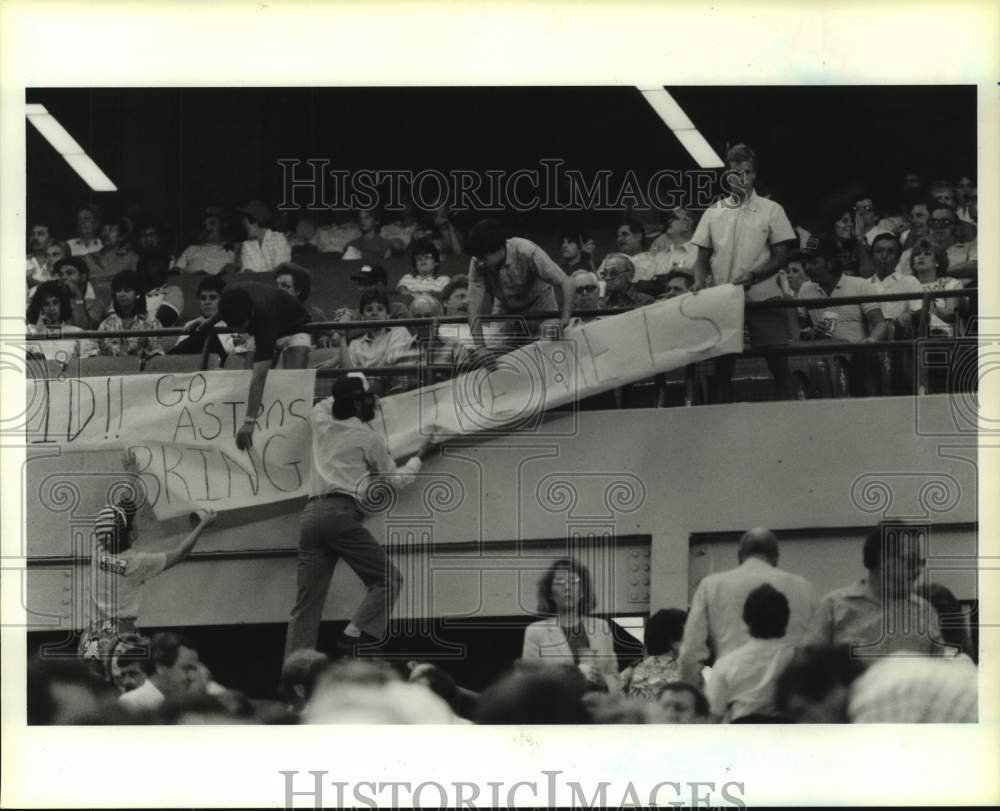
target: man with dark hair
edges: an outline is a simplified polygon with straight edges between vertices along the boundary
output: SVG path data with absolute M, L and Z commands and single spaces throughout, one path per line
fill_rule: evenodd
M 369 425 L 375 414 L 376 399 L 363 375 L 353 373 L 334 380 L 331 397 L 317 404 L 312 411 L 312 463 L 310 493 L 302 518 L 298 560 L 297 593 L 286 636 L 285 658 L 298 649 L 315 647 L 331 578 L 337 561 L 342 557 L 366 585 L 367 593 L 338 642 L 338 651 L 353 656 L 358 645 L 373 651 L 386 637 L 388 619 L 402 584 L 402 575 L 363 523 L 366 505 L 370 510 L 380 497 L 369 491 L 380 482 L 400 489 L 411 483 L 434 446 L 430 439 L 400 468 L 389 454 L 385 438 Z
M 817 603 L 815 589 L 805 578 L 776 568 L 779 557 L 778 541 L 772 531 L 757 527 L 743 534 L 739 544 L 738 558 L 740 565 L 735 569 L 709 575 L 698 584 L 692 600 L 680 652 L 681 670 L 684 680 L 698 687 L 702 682 L 701 670 L 704 666 L 739 647 L 750 638 L 743 620 L 743 611 L 747 596 L 758 586 L 766 583 L 775 586 L 787 597 L 790 606 L 789 641 L 796 642 L 806 633 Z
M 810 644 L 851 646 L 852 654 L 859 658 L 880 656 L 905 651 L 922 654 L 940 654 L 942 650 L 940 630 L 936 613 L 928 603 L 914 593 L 914 586 L 925 566 L 924 545 L 928 527 L 900 522 L 883 522 L 868 535 L 863 546 L 863 563 L 868 572 L 867 576 L 846 587 L 833 591 L 823 597 L 813 619 L 808 639 Z
M 569 230 L 562 233 L 559 239 L 560 249 L 560 259 L 558 263 L 562 270 L 569 275 L 581 270 L 595 272 L 593 253 L 595 249 L 595 243 L 588 235 L 582 232 Z
M 645 249 L 645 230 L 643 226 L 638 220 L 631 218 L 626 218 L 619 223 L 616 233 L 616 241 L 619 253 L 629 257 L 634 268 L 634 283 L 653 283 L 657 268 L 655 257 Z M 605 277 L 606 264 L 609 257 L 606 257 L 598 271 L 599 276 Z
M 254 200 L 235 210 L 245 232 L 246 240 L 241 243 L 235 265 L 244 271 L 261 272 L 270 272 L 283 262 L 291 262 L 291 249 L 283 233 L 266 228 L 272 216 L 270 210 L 262 201 Z
M 778 716 L 774 697 L 776 680 L 793 656 L 795 648 L 785 637 L 790 614 L 789 604 L 786 596 L 766 582 L 749 593 L 744 604 L 743 619 L 749 631 L 750 639 L 737 649 L 723 656 L 715 664 L 706 690 L 712 715 L 727 723 L 735 722 L 752 717 L 758 720 Z
M 677 268 L 672 270 L 663 277 L 665 291 L 662 297 L 668 299 L 677 297 L 691 291 L 694 285 L 694 279 L 693 274 L 686 270 Z
M 738 144 L 727 151 L 724 187 L 732 193 L 706 210 L 692 238 L 692 243 L 698 247 L 698 257 L 693 266 L 696 291 L 706 285 L 710 274 L 714 285 L 731 283 L 745 287 L 748 303 L 780 298 L 781 290 L 774 275 L 787 264 L 788 254 L 798 238 L 782 206 L 757 194 L 754 187 L 757 175 L 756 155 L 745 144 Z M 787 316 L 779 309 L 747 311 L 747 322 L 751 348 L 785 346 L 789 341 Z M 728 355 L 715 360 L 713 388 L 716 402 L 728 402 L 732 399 L 731 382 L 737 355 Z M 779 400 L 792 397 L 792 378 L 787 356 L 770 356 L 765 359 L 773 376 Z
M 90 269 L 86 261 L 81 257 L 66 257 L 56 262 L 53 269 L 53 276 L 61 281 L 69 294 L 72 311 L 72 324 L 85 330 L 95 329 L 104 318 L 104 306 L 96 296 L 95 290 L 89 280 Z
M 657 700 L 661 712 L 661 716 L 664 723 L 682 724 L 692 724 L 708 722 L 710 713 L 708 700 L 702 691 L 686 682 L 674 681 L 663 686 Z
M 132 711 L 156 710 L 168 699 L 178 700 L 200 682 L 200 663 L 198 654 L 193 643 L 185 637 L 172 632 L 161 632 L 152 637 L 144 667 L 147 678 L 140 686 L 121 695 L 118 700 L 123 706 Z
M 48 223 L 36 220 L 29 230 L 27 244 L 29 249 L 26 261 L 26 286 L 30 288 L 40 283 L 54 278 L 52 272 L 46 252 L 49 247 L 55 242 L 52 228 Z
M 470 263 L 468 313 L 473 339 L 477 347 L 485 348 L 481 317 L 492 313 L 514 315 L 557 310 L 556 289 L 561 291 L 562 301 L 559 332 L 567 326 L 572 315 L 575 293 L 574 283 L 540 247 L 529 240 L 517 237 L 508 238 L 497 220 L 487 219 L 479 222 L 471 229 L 466 244 L 466 250 L 473 257 Z M 529 336 L 538 336 L 541 323 L 532 321 L 526 325 Z
M 274 282 L 276 287 L 292 294 L 304 305 L 309 312 L 311 322 L 323 322 L 328 320 L 326 314 L 321 308 L 307 303 L 311 292 L 312 281 L 310 272 L 305 268 L 295 263 L 289 262 L 281 264 L 276 268 Z
M 387 300 L 389 305 L 389 316 L 393 319 L 409 318 L 410 314 L 408 308 L 395 291 L 389 291 L 388 276 L 384 267 L 377 264 L 366 264 L 361 267 L 351 277 L 361 294 L 371 289 L 377 290 L 383 298 Z M 360 314 L 351 312 L 349 308 L 339 308 L 334 315 L 337 320 L 345 320 L 344 315 L 349 315 L 353 318 Z
M 262 409 L 262 400 L 268 372 L 280 359 L 285 369 L 306 368 L 311 344 L 310 334 L 302 329 L 310 320 L 310 313 L 292 293 L 256 282 L 236 282 L 226 286 L 221 296 L 217 313 L 208 319 L 197 319 L 188 325 L 188 330 L 206 333 L 222 320 L 236 332 L 247 333 L 254 339 L 254 349 L 247 352 L 246 365 L 253 370 L 249 387 L 246 413 L 243 423 L 236 435 L 236 445 L 241 450 L 248 450 L 252 445 L 252 436 Z
M 697 259 L 699 249 L 691 241 L 694 229 L 694 222 L 690 213 L 685 208 L 679 207 L 669 211 L 665 220 L 663 233 L 654 240 L 649 250 L 656 262 L 656 279 L 659 280 L 671 271 L 681 269 L 690 270 Z
M 229 354 L 236 350 L 233 334 L 228 332 L 219 334 L 214 331 L 183 335 L 169 354 L 192 354 L 202 352 L 205 339 L 210 343 L 209 352 L 219 355 L 220 363 L 224 363 Z M 199 283 L 197 292 L 201 317 L 185 323 L 185 329 L 189 331 L 196 329 L 199 325 L 212 318 L 217 314 L 225 282 L 220 275 L 205 275 Z M 226 328 L 226 323 L 220 320 L 215 322 L 215 328 Z
M 958 216 L 953 208 L 945 204 L 939 202 L 932 205 L 928 221 L 928 236 L 934 247 L 945 251 L 948 258 L 948 276 L 960 279 L 966 285 L 975 283 L 978 275 L 978 247 L 976 238 L 966 242 L 960 241 L 958 229 L 960 224 Z M 900 257 L 895 269 L 903 274 L 912 273 L 910 262 L 911 250 L 905 250 Z

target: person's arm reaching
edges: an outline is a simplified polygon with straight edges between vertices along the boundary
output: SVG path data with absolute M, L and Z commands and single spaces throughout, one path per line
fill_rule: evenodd
M 252 446 L 253 433 L 256 427 L 256 418 L 260 413 L 263 394 L 272 359 L 268 358 L 263 360 L 255 360 L 252 367 L 252 374 L 249 388 L 246 415 L 243 423 L 236 435 L 236 443 L 239 450 L 249 450 Z
M 192 550 L 205 530 L 216 522 L 217 516 L 213 509 L 204 511 L 198 524 L 176 548 L 166 553 L 166 562 L 163 570 L 171 568 L 185 558 Z
M 884 318 L 881 309 L 876 307 L 864 313 L 869 329 L 869 336 L 861 341 L 863 343 L 873 343 L 887 340 L 889 332 L 889 324 Z
M 396 489 L 400 490 L 412 483 L 422 467 L 422 462 L 436 450 L 437 446 L 429 439 L 425 440 L 420 449 L 403 464 L 399 465 L 393 460 L 383 439 L 378 435 L 373 434 L 374 440 L 370 445 L 367 452 L 367 460 L 373 472 Z

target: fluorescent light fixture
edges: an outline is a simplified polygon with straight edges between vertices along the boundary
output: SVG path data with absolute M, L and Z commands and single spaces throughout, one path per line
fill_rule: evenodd
M 117 190 L 116 186 L 87 154 L 67 154 L 62 156 L 67 162 L 89 186 L 94 192 L 112 192 Z
M 653 90 L 645 90 L 641 92 L 647 101 L 660 116 L 671 130 L 686 129 L 694 129 L 695 126 L 674 98 L 663 87 Z
M 669 92 L 664 87 L 653 87 L 639 86 L 638 88 L 645 99 L 664 122 L 668 126 L 700 168 L 716 168 L 723 167 L 724 163 Z
M 117 191 L 117 187 L 87 154 L 59 122 L 40 104 L 27 104 L 26 109 L 26 116 L 39 132 L 63 157 L 94 192 Z
M 700 168 L 721 168 L 726 166 L 701 133 L 696 129 L 689 130 L 675 130 L 674 134 L 695 161 Z

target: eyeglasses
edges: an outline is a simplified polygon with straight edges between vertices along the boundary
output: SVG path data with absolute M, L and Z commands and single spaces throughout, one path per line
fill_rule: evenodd
M 554 586 L 578 585 L 582 582 L 581 578 L 577 576 L 573 577 L 553 579 L 552 584 Z
M 576 294 L 583 294 L 592 293 L 598 290 L 600 288 L 596 285 L 579 285 L 576 289 Z

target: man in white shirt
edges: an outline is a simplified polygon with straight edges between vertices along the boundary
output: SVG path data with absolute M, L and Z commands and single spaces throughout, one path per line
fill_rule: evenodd
M 168 699 L 177 699 L 192 691 L 201 680 L 199 656 L 193 644 L 185 638 L 175 633 L 167 632 L 154 635 L 149 646 L 149 655 L 143 667 L 148 678 L 140 686 L 122 694 L 117 701 L 131 711 L 145 711 L 156 710 Z
M 343 558 L 367 586 L 367 593 L 337 643 L 338 652 L 351 656 L 364 649 L 374 652 L 386 636 L 388 619 L 402 586 L 402 575 L 368 529 L 362 524 L 365 508 L 374 509 L 386 497 L 377 490 L 387 484 L 399 490 L 412 482 L 421 468 L 421 462 L 435 448 L 430 440 L 400 468 L 390 456 L 385 438 L 369 424 L 374 417 L 376 400 L 363 374 L 351 374 L 337 379 L 332 386 L 332 397 L 318 403 L 312 410 L 312 465 L 310 493 L 302 518 L 299 548 L 296 602 L 291 613 L 286 639 L 285 658 L 298 649 L 315 648 L 330 581 L 338 559 Z
M 618 251 L 629 257 L 635 269 L 633 283 L 637 284 L 652 281 L 657 273 L 657 263 L 653 253 L 644 249 L 645 231 L 641 223 L 634 219 L 625 219 L 619 225 L 616 232 L 616 240 Z M 604 278 L 605 259 L 598 270 L 599 277 Z M 645 290 L 641 284 L 639 290 Z
M 264 203 L 258 200 L 254 200 L 235 210 L 242 218 L 242 224 L 248 239 L 241 244 L 237 264 L 242 271 L 262 272 L 271 272 L 281 263 L 291 261 L 291 249 L 284 234 L 269 230 L 266 226 L 270 219 L 270 211 Z
M 757 195 L 754 186 L 757 175 L 755 152 L 746 145 L 738 143 L 727 152 L 725 184 L 733 193 L 705 210 L 692 239 L 698 250 L 698 257 L 694 264 L 695 290 L 705 287 L 709 276 L 713 285 L 733 284 L 745 287 L 748 302 L 758 302 L 780 298 L 782 293 L 774 275 L 786 265 L 789 252 L 799 241 L 781 205 Z M 751 348 L 786 346 L 789 340 L 787 315 L 780 309 L 760 309 L 746 314 Z M 715 359 L 713 400 L 728 403 L 732 398 L 731 381 L 735 366 L 736 354 Z M 775 386 L 779 400 L 793 397 L 791 370 L 786 356 L 770 356 L 765 359 L 775 381 Z
M 788 629 L 789 640 L 795 642 L 806 634 L 818 601 L 814 588 L 805 578 L 777 568 L 779 551 L 777 540 L 771 531 L 759 528 L 746 532 L 740 540 L 738 556 L 740 565 L 732 570 L 708 575 L 699 583 L 692 600 L 679 655 L 683 680 L 700 687 L 702 668 L 737 648 L 750 638 L 743 619 L 744 606 L 749 593 L 766 582 L 785 594 L 792 611 Z
M 103 244 L 98 235 L 99 223 L 96 209 L 87 205 L 77 211 L 77 236 L 66 241 L 72 256 L 83 256 L 96 253 L 102 250 Z
M 29 250 L 26 261 L 26 279 L 28 288 L 53 278 L 46 251 L 54 242 L 51 228 L 47 223 L 37 222 L 31 226 L 28 238 L 28 246 Z
M 674 270 L 691 270 L 698 256 L 698 247 L 691 242 L 694 228 L 693 219 L 685 208 L 675 208 L 668 213 L 664 228 L 664 233 L 655 239 L 648 250 L 654 257 L 656 265 L 656 279 L 662 283 L 665 276 Z

